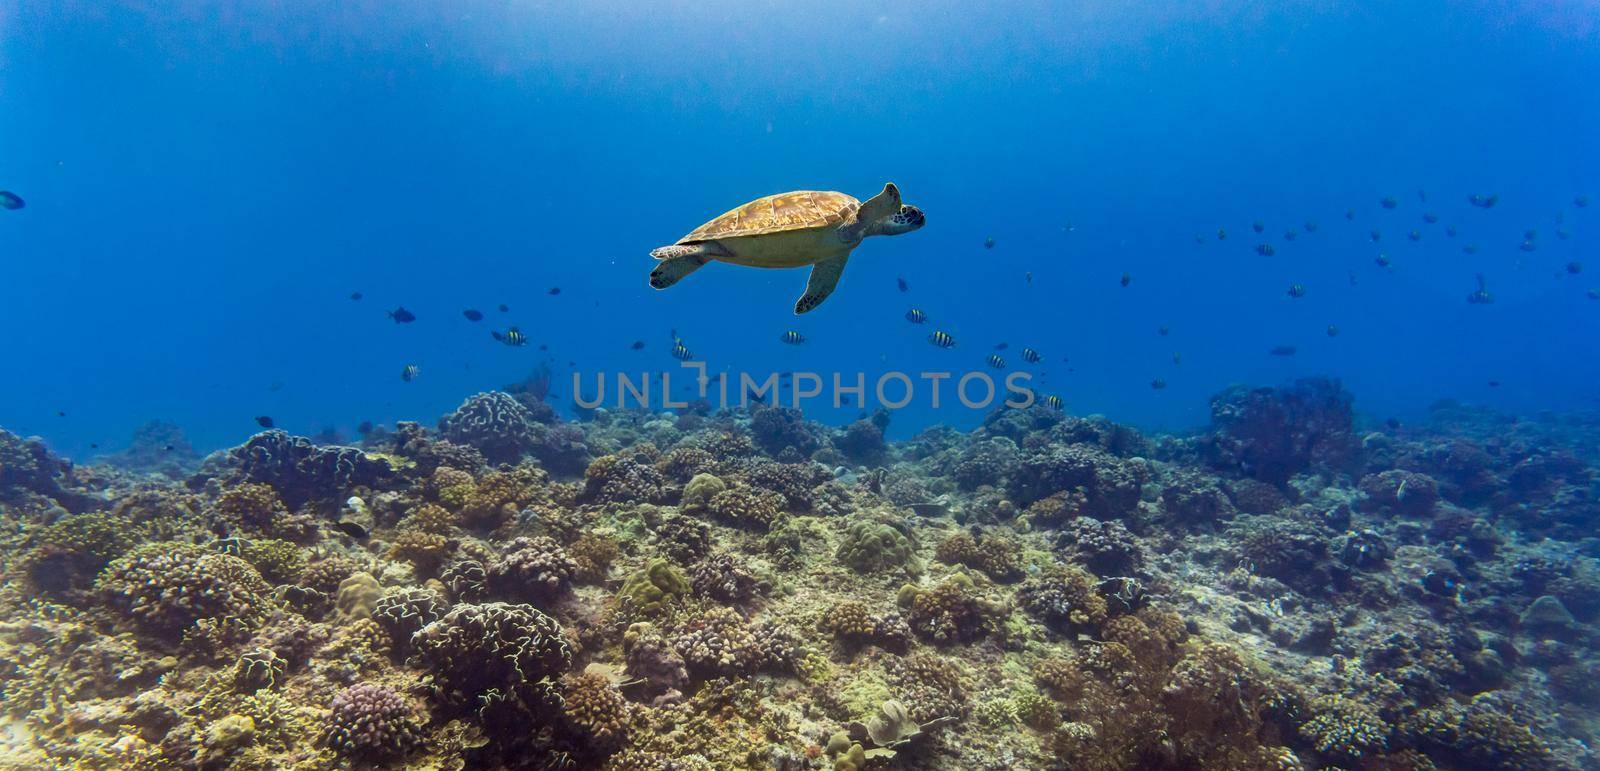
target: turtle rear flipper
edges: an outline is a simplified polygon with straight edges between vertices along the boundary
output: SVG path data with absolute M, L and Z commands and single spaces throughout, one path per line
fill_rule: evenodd
M 811 271 L 805 293 L 796 303 L 794 311 L 797 315 L 806 313 L 814 309 L 830 296 L 838 284 L 849 255 L 845 254 L 815 264 Z
M 670 287 L 707 263 L 709 258 L 699 254 L 662 257 L 650 274 L 649 282 L 652 287 L 659 290 Z M 658 252 L 670 249 L 697 249 L 699 246 L 673 246 L 655 250 Z

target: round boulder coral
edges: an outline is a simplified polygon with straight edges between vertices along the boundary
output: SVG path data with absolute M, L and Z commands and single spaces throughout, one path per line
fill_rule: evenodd
M 455 411 L 441 419 L 439 426 L 441 431 L 449 441 L 470 446 L 478 450 L 491 463 L 514 463 L 535 444 L 534 417 L 525 406 L 505 392 L 493 391 L 479 393 L 467 398 Z
M 530 605 L 490 603 L 457 605 L 438 620 L 423 627 L 414 635 L 411 643 L 434 679 L 438 695 L 447 703 L 459 706 L 471 705 L 489 691 L 515 691 L 559 676 L 571 666 L 571 651 L 559 622 Z

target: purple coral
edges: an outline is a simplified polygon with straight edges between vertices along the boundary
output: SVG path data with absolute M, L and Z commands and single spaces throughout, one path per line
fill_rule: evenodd
M 368 457 L 362 450 L 353 447 L 315 444 L 307 438 L 294 436 L 280 430 L 268 430 L 255 435 L 244 444 L 206 462 L 199 473 L 189 481 L 191 487 L 202 487 L 209 478 L 218 477 L 234 482 L 258 482 L 271 485 L 289 508 L 294 509 L 310 501 L 339 499 L 357 486 L 378 487 L 394 474 L 387 462 Z
M 1352 432 L 1353 398 L 1335 378 L 1307 378 L 1276 388 L 1228 388 L 1211 399 L 1212 434 L 1205 443 L 1203 451 L 1212 465 L 1279 486 L 1291 477 L 1315 466 L 1332 469 L 1345 467 L 1357 450 Z
M 334 697 L 326 726 L 326 741 L 328 746 L 346 757 L 370 761 L 382 761 L 404 756 L 419 742 L 421 731 L 414 710 L 404 697 L 388 688 L 368 683 L 360 683 L 345 688 Z
M 1009 480 L 1008 488 L 1013 500 L 1020 504 L 1030 503 L 1062 491 L 1082 490 L 1087 500 L 1086 513 L 1097 518 L 1110 519 L 1130 514 L 1138 504 L 1142 486 L 1148 475 L 1143 463 L 1120 459 L 1100 449 L 1084 445 L 1055 446 L 1057 447 L 1024 458 Z
M 534 600 L 551 600 L 568 589 L 577 570 L 576 563 L 559 543 L 546 536 L 518 537 L 509 543 L 505 555 L 488 566 L 487 575 L 490 589 L 500 594 Z

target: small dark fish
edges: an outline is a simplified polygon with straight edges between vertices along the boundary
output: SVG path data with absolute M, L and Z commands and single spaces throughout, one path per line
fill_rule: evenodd
M 1217 232 L 1217 237 L 1219 241 L 1227 239 L 1227 231 L 1223 228 L 1219 228 Z
M 420 375 L 420 366 L 413 364 L 407 364 L 402 370 L 400 377 L 405 382 L 411 382 Z
M 1286 357 L 1294 356 L 1297 352 L 1297 347 L 1290 345 L 1280 345 L 1274 347 L 1269 350 L 1269 355 L 1273 356 Z
M 169 452 L 173 451 L 177 448 L 172 444 L 168 444 L 163 446 L 163 450 Z
M 525 346 L 528 342 L 524 333 L 522 333 L 518 327 L 513 326 L 508 328 L 504 334 L 497 331 L 491 331 L 491 338 L 508 346 L 515 347 Z
M 1265 225 L 1262 221 L 1258 220 L 1252 223 L 1252 228 L 1255 233 L 1260 233 L 1264 232 Z
M 1534 252 L 1537 248 L 1537 243 L 1531 240 L 1524 240 L 1519 247 L 1522 252 Z
M 1124 273 L 1120 278 L 1120 282 L 1119 282 L 1122 287 L 1127 287 L 1131 282 L 1131 275 L 1128 273 Z
M 1563 228 L 1556 231 L 1556 234 L 1559 240 L 1568 240 L 1571 236 L 1570 232 Z
M 1345 217 L 1346 219 L 1352 221 L 1356 218 L 1356 211 L 1352 208 L 1346 210 Z
M 1042 356 L 1036 350 L 1029 347 L 1024 347 L 1021 355 L 1023 360 L 1031 364 L 1036 364 L 1042 361 Z
M 1010 343 L 1006 342 L 1000 342 L 993 347 L 993 349 L 999 351 L 1008 349 Z
M 1285 231 L 1283 238 L 1288 241 L 1292 241 L 1296 240 L 1298 234 L 1296 230 L 1290 229 Z
M 1003 369 L 1007 366 L 1005 360 L 997 354 L 990 354 L 985 361 L 988 366 L 995 369 Z
M 16 194 L 5 190 L 0 190 L 0 207 L 9 210 L 18 210 L 24 208 L 26 204 L 22 198 Z
M 944 348 L 949 348 L 955 346 L 955 341 L 953 337 L 944 331 L 935 331 L 929 335 L 928 341 L 937 347 Z
M 1397 200 L 1391 196 L 1387 196 L 1380 200 L 1380 205 L 1385 209 L 1395 209 L 1398 204 Z
M 1172 361 L 1174 365 L 1181 365 L 1181 352 L 1174 352 L 1172 356 Z
M 57 417 L 63 418 L 66 417 L 66 412 L 59 409 L 56 413 Z
M 1419 188 L 1417 191 L 1417 195 L 1420 202 L 1427 202 L 1428 198 L 1425 190 Z
M 547 294 L 553 296 L 562 294 L 562 289 L 558 286 L 549 288 Z
M 1414 229 L 1408 232 L 1408 238 L 1414 242 L 1420 241 L 1421 237 L 1420 231 Z
M 1390 266 L 1391 262 L 1390 258 L 1385 253 L 1381 253 L 1375 258 L 1374 262 L 1380 267 L 1384 267 L 1386 268 Z
M 1303 229 L 1308 233 L 1313 233 L 1317 232 L 1319 225 L 1317 221 L 1313 220 L 1308 220 L 1303 225 Z
M 1340 331 L 1338 326 L 1334 324 L 1328 324 L 1326 331 L 1328 337 L 1337 337 Z
M 349 299 L 353 301 L 360 301 L 364 296 L 362 292 L 358 291 L 353 292 L 349 295 Z
M 1271 256 L 1275 255 L 1275 249 L 1270 243 L 1262 243 L 1257 246 L 1255 250 L 1258 255 L 1265 256 Z
M 1589 201 L 1589 197 L 1582 195 L 1580 195 L 1575 197 L 1573 201 L 1574 205 L 1580 208 L 1588 207 Z
M 984 245 L 986 249 L 990 249 L 994 248 L 995 244 L 995 239 L 991 236 L 985 238 Z
M 1160 336 L 1166 336 L 1170 334 L 1170 329 L 1168 325 L 1163 324 L 1159 326 L 1157 331 Z
M 1352 270 L 1348 272 L 1348 281 L 1350 286 L 1356 286 L 1358 283 L 1358 274 Z
M 1167 382 L 1162 378 L 1155 378 L 1150 383 L 1150 387 L 1154 390 L 1161 390 L 1166 388 Z
M 1586 295 L 1589 299 L 1594 300 L 1600 300 L 1600 289 L 1592 288 L 1586 291 Z
M 475 309 L 467 309 L 462 312 L 464 317 L 470 321 L 475 322 L 481 321 L 484 317 L 483 313 Z
M 681 340 L 675 343 L 671 351 L 671 355 L 675 358 L 681 360 L 690 360 L 694 356 Z
M 1538 231 L 1535 229 L 1527 229 L 1524 233 L 1524 239 L 1530 241 L 1536 240 L 1538 237 Z
M 398 306 L 394 311 L 387 312 L 396 324 L 410 323 L 416 320 L 416 316 L 411 312 L 402 306 Z
M 907 321 L 916 324 L 921 324 L 925 322 L 927 318 L 925 313 L 919 309 L 913 308 L 906 312 L 905 317 Z
M 1431 224 L 1437 223 L 1439 220 L 1437 213 L 1432 212 L 1428 212 L 1423 214 L 1423 219 L 1426 223 Z
M 1294 283 L 1288 288 L 1287 293 L 1291 298 L 1299 298 L 1305 296 L 1306 291 L 1304 286 L 1299 283 Z
M 497 308 L 499 312 L 504 313 L 509 312 L 509 307 L 505 304 L 499 304 Z
M 1501 382 L 1497 380 L 1489 380 L 1487 385 L 1492 388 L 1498 388 L 1501 384 Z
M 1565 269 L 1568 274 L 1576 275 L 1581 273 L 1583 269 L 1582 263 L 1578 261 L 1571 261 L 1566 264 Z
M 1057 395 L 1052 394 L 1045 397 L 1044 402 L 1046 406 L 1053 410 L 1060 411 L 1063 409 L 1063 400 Z
M 1031 285 L 1033 279 L 1033 275 L 1030 270 L 1024 273 L 1025 283 Z
M 898 290 L 902 293 L 907 292 L 909 288 L 908 284 L 903 277 L 898 277 L 897 282 Z
M 265 415 L 261 415 L 256 417 L 255 418 L 255 422 L 262 428 L 270 429 L 275 427 L 275 422 L 272 417 Z
M 99 444 L 97 443 L 92 443 L 88 446 L 93 449 L 97 449 L 99 448 Z
M 630 345 L 630 349 L 635 351 L 642 350 L 645 346 L 644 341 L 640 340 L 636 340 Z
M 1371 241 L 1376 242 L 1381 241 L 1382 235 L 1381 231 L 1373 228 L 1369 235 Z
M 542 344 L 538 346 L 538 351 L 548 351 L 549 349 L 547 344 Z
M 1446 233 L 1447 237 L 1453 238 L 1458 234 L 1457 228 L 1453 225 L 1451 225 L 1446 227 Z
M 356 429 L 359 434 L 364 436 L 372 433 L 376 430 L 376 426 L 369 420 L 364 420 L 358 425 Z
M 1385 420 L 1385 426 L 1392 430 L 1398 430 L 1402 424 L 1397 418 L 1389 418 Z
M 793 345 L 799 345 L 804 343 L 807 339 L 800 333 L 794 330 L 790 330 L 783 333 L 780 337 L 780 341 L 786 344 Z
M 1487 209 L 1492 207 L 1498 203 L 1498 194 L 1492 194 L 1487 196 L 1479 194 L 1474 194 L 1468 198 L 1470 204 L 1476 207 Z
M 349 521 L 342 521 L 334 523 L 333 527 L 343 533 L 357 540 L 365 539 L 368 534 L 367 529 L 362 525 L 358 523 Z
M 1467 296 L 1467 302 L 1470 304 L 1492 304 L 1494 301 L 1494 297 L 1487 289 L 1486 277 L 1481 272 L 1474 275 L 1477 283 L 1477 289 Z
M 1205 235 L 1196 233 L 1193 237 L 1196 245 L 1203 245 L 1206 241 Z

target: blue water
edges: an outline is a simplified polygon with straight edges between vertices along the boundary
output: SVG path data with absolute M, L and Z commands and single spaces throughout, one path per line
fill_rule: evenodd
M 1600 304 L 1584 294 L 1600 284 L 1600 14 L 1592 3 L 1197 3 L 1014 3 L 989 11 L 964 3 L 444 3 L 248 4 L 244 6 L 27 2 L 0 4 L 0 185 L 25 197 L 26 209 L 0 212 L 0 424 L 78 457 L 118 447 L 147 418 L 174 420 L 204 449 L 240 442 L 263 413 L 295 433 L 406 419 L 430 422 L 470 393 L 519 380 L 547 359 L 564 402 L 569 372 L 672 370 L 670 329 L 716 370 L 975 371 L 999 341 L 1013 370 L 1025 345 L 1044 353 L 1045 391 L 1062 395 L 1068 409 L 1158 428 L 1203 424 L 1208 396 L 1229 382 L 1268 383 L 1315 372 L 1343 377 L 1367 416 L 1413 418 L 1442 396 L 1518 411 L 1593 407 L 1600 373 Z M 648 289 L 649 252 L 735 204 L 788 189 L 840 190 L 867 199 L 889 179 L 929 215 L 923 231 L 864 243 L 832 299 L 804 318 L 790 314 L 806 274 L 712 265 L 663 293 Z M 978 414 L 918 402 L 894 418 L 897 435 L 934 423 L 971 426 Z M 513 350 L 488 337 L 516 323 L 535 345 Z M 1466 304 L 1480 271 L 1498 302 Z M 948 351 L 923 341 L 937 327 L 959 341 Z M 1281 234 L 1311 218 L 1321 227 L 1289 243 Z M 420 320 L 397 326 L 384 313 L 400 304 Z M 1499 194 L 1494 209 L 1470 207 L 1469 194 Z M 901 318 L 914 305 L 931 317 L 921 328 Z M 1538 229 L 1536 251 L 1518 250 L 1525 229 Z M 809 338 L 798 348 L 777 342 L 791 328 Z M 1298 347 L 1294 358 L 1267 356 L 1280 343 Z M 477 325 L 460 316 L 470 306 L 489 316 Z M 423 375 L 407 384 L 398 375 L 411 362 Z

